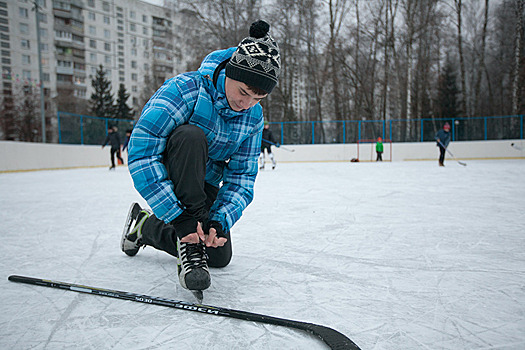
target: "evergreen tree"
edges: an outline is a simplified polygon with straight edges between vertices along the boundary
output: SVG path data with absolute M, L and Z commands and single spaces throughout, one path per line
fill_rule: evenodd
M 436 105 L 436 113 L 438 117 L 456 117 L 460 114 L 458 96 L 459 92 L 456 80 L 456 74 L 452 64 L 448 58 L 442 72 L 439 77 Z
M 134 114 L 133 109 L 127 105 L 127 101 L 130 95 L 127 92 L 126 87 L 121 82 L 117 95 L 117 99 L 115 107 L 115 117 L 119 119 L 132 119 Z
M 111 83 L 106 77 L 106 73 L 102 65 L 100 65 L 96 73 L 96 77 L 91 81 L 94 92 L 92 93 L 90 102 L 91 104 L 91 111 L 95 116 L 100 117 L 106 117 L 115 118 L 114 99 L 111 93 Z

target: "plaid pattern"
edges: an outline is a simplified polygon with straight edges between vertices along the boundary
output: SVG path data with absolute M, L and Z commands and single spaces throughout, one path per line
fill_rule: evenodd
M 236 112 L 229 107 L 224 90 L 225 74 L 222 70 L 215 88 L 210 78 L 218 64 L 231 57 L 236 48 L 216 51 L 207 56 L 198 71 L 181 74 L 165 82 L 146 104 L 130 138 L 129 147 L 129 170 L 136 189 L 142 195 L 158 218 L 168 223 L 180 215 L 184 208 L 183 204 L 178 200 L 173 190 L 173 185 L 162 162 L 167 139 L 177 126 L 187 123 L 200 127 L 206 135 L 209 153 L 206 172 L 206 181 L 218 188 L 223 181 L 216 200 L 210 211 L 210 219 L 220 221 L 226 233 L 241 216 L 242 212 L 253 199 L 253 188 L 258 169 L 257 161 L 260 150 L 263 125 L 262 107 L 258 104 L 246 111 Z

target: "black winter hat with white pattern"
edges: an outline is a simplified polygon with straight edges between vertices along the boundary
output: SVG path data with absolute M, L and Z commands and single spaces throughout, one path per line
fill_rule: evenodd
M 268 34 L 270 26 L 264 21 L 260 20 L 251 24 L 250 31 L 250 36 L 243 39 L 239 44 L 235 52 L 226 66 L 226 76 L 230 78 L 244 83 L 249 86 L 259 88 L 265 91 L 269 94 L 277 84 L 280 73 L 281 64 L 279 48 L 274 39 Z

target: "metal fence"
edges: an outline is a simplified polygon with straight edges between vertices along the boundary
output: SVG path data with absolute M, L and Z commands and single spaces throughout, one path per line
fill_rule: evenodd
M 136 121 L 124 119 L 106 118 L 74 114 L 63 112 L 57 112 L 58 138 L 58 142 L 62 144 L 102 145 L 107 135 L 108 127 L 117 126 L 121 142 L 123 142 L 126 138 L 125 134 L 126 130 L 132 130 Z
M 276 139 L 282 144 L 317 144 L 340 143 L 355 143 L 359 140 L 381 137 L 396 142 L 418 142 L 433 141 L 436 133 L 447 121 L 451 126 L 452 141 L 492 140 L 511 139 L 523 139 L 525 130 L 524 115 L 513 116 L 502 116 L 463 118 L 443 118 L 425 119 L 340 121 L 278 122 L 270 122 L 270 128 Z M 103 144 L 109 126 L 117 126 L 121 140 L 124 140 L 125 131 L 133 128 L 135 121 L 122 119 L 104 118 L 60 112 L 56 115 L 58 119 L 58 135 L 59 143 L 72 144 Z

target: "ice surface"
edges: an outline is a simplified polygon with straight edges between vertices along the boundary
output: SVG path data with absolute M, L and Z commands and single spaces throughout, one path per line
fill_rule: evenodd
M 446 168 L 439 168 L 436 162 L 362 163 L 288 163 L 259 173 L 254 200 L 233 230 L 233 262 L 225 269 L 212 269 L 212 286 L 205 293 L 203 303 L 320 324 L 339 330 L 365 349 L 525 349 L 525 161 L 469 161 L 466 168 L 448 159 Z M 132 259 L 120 252 L 119 239 L 130 202 L 144 202 L 133 188 L 126 167 L 119 167 L 114 173 L 102 168 L 0 174 L 0 272 L 0 349 L 326 349 L 324 343 L 306 333 L 290 329 L 72 292 L 8 282 L 8 275 L 17 274 L 133 292 L 178 300 L 194 301 L 192 294 L 179 286 L 174 258 L 148 246 Z

